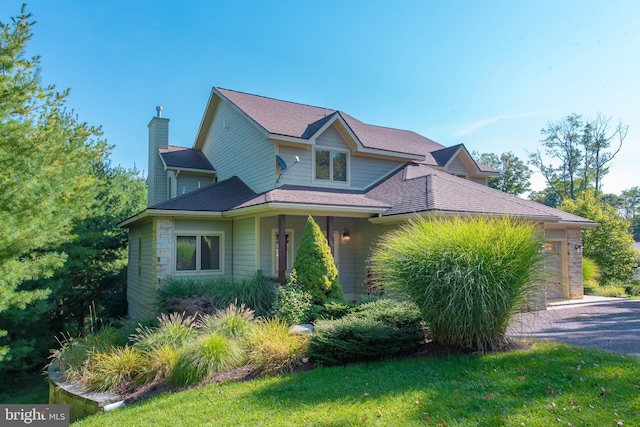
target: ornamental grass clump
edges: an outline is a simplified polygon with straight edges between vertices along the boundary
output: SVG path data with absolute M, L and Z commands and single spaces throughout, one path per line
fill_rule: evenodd
M 292 333 L 289 326 L 277 317 L 272 319 L 262 321 L 257 324 L 247 342 L 248 352 L 248 363 L 254 368 L 256 373 L 267 375 L 283 373 L 292 371 L 295 365 L 302 357 L 306 355 L 309 339 L 307 335 L 297 335 Z
M 80 382 L 89 390 L 94 391 L 111 391 L 122 386 L 130 386 L 144 382 L 147 371 L 147 356 L 137 349 L 129 346 L 113 348 L 108 351 L 96 353 L 92 355 L 90 364 L 85 367 L 84 374 Z
M 196 316 L 188 316 L 178 313 L 173 313 L 169 315 L 162 313 L 158 318 L 158 327 L 139 326 L 136 330 L 136 333 L 131 335 L 131 340 L 137 348 L 147 351 L 160 346 L 169 345 L 178 348 L 193 338 L 196 334 L 197 323 L 196 322 Z
M 400 228 L 383 236 L 374 250 L 372 265 L 374 272 L 387 288 L 406 295 L 416 303 L 423 315 L 433 339 L 441 344 L 480 351 L 494 350 L 502 346 L 509 320 L 518 309 L 530 300 L 538 286 L 537 273 L 543 258 L 540 233 L 535 224 L 508 218 L 457 218 L 433 219 L 416 218 Z
M 229 338 L 242 340 L 247 338 L 254 326 L 254 311 L 243 304 L 238 305 L 232 304 L 224 310 L 219 311 L 212 315 L 203 316 L 197 323 L 198 329 L 202 332 L 217 332 Z
M 182 349 L 173 368 L 167 377 L 167 383 L 177 386 L 191 385 L 207 379 L 216 373 L 235 368 L 241 365 L 244 360 L 244 353 L 240 344 L 236 341 L 216 332 L 203 335 L 194 340 L 187 343 Z

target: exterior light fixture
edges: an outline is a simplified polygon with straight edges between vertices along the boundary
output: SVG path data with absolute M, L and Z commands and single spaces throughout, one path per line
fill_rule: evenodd
M 583 246 L 581 244 L 577 244 L 576 243 L 575 248 L 578 254 L 582 254 L 583 252 Z
M 348 229 L 345 228 L 342 234 L 342 240 L 345 244 L 346 243 L 350 241 L 350 235 Z

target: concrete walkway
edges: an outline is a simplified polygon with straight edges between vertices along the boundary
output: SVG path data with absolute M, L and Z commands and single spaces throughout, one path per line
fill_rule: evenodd
M 516 315 L 512 321 L 508 330 L 508 335 L 517 338 L 530 338 L 544 340 L 551 340 L 573 345 L 607 350 L 633 356 L 640 358 L 640 300 L 586 296 L 583 300 L 563 300 L 550 303 L 547 310 Z

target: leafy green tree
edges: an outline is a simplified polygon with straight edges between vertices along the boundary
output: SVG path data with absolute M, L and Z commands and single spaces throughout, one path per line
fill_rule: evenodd
M 315 222 L 311 216 L 309 216 L 303 233 L 301 243 L 296 253 L 296 259 L 293 268 L 297 273 L 297 280 L 302 289 L 309 293 L 312 297 L 314 303 L 318 305 L 322 305 L 330 299 L 343 300 L 344 298 L 338 278 L 338 271 L 326 239 L 320 228 Z
M 483 153 L 479 155 L 479 161 L 497 170 L 501 174 L 497 177 L 490 177 L 488 180 L 488 186 L 513 195 L 517 196 L 530 190 L 530 183 L 531 171 L 525 163 L 511 152 L 505 152 L 499 156 L 493 153 Z M 474 152 L 474 157 L 478 154 Z
M 584 120 L 581 115 L 574 113 L 556 122 L 549 122 L 546 128 L 541 129 L 543 151 L 538 150 L 530 155 L 530 164 L 538 168 L 545 179 L 549 188 L 556 193 L 561 200 L 570 199 L 574 200 L 591 187 L 600 192 L 603 177 L 609 172 L 610 163 L 619 151 L 626 136 L 628 127 L 619 122 L 617 126 L 612 127 L 609 119 L 599 113 L 594 119 Z M 617 147 L 611 149 L 612 142 L 618 141 Z
M 547 206 L 555 208 L 559 206 L 562 202 L 562 198 L 558 192 L 551 187 L 547 186 L 547 187 L 540 191 L 532 191 L 529 195 L 529 199 Z
M 30 304 L 46 298 L 51 292 L 47 287 L 22 288 L 25 281 L 51 277 L 55 270 L 63 265 L 67 256 L 57 248 L 72 239 L 74 224 L 86 217 L 95 195 L 95 178 L 91 166 L 107 156 L 108 149 L 99 129 L 78 121 L 75 115 L 65 110 L 64 105 L 68 91 L 58 92 L 54 86 L 43 86 L 40 81 L 38 56 L 26 57 L 26 46 L 32 35 L 31 27 L 34 23 L 23 6 L 22 12 L 9 23 L 0 23 L 0 172 L 0 283 L 0 314 L 11 308 L 23 310 Z M 0 346 L 0 362 L 8 358 L 9 346 Z M 0 335 L 4 336 L 8 333 L 0 327 Z
M 622 201 L 622 207 L 624 210 L 624 217 L 628 219 L 634 219 L 640 215 L 640 187 L 636 186 L 628 189 L 623 190 L 620 197 Z
M 599 200 L 594 190 L 590 190 L 576 200 L 565 200 L 559 208 L 563 210 L 592 220 L 598 223 L 597 227 L 588 229 L 583 232 L 583 238 L 584 256 L 593 259 L 601 269 L 601 284 L 606 285 L 628 281 L 633 277 L 634 267 L 638 265 L 637 255 L 632 245 L 633 239 L 629 231 L 628 222 L 620 216 L 615 208 Z

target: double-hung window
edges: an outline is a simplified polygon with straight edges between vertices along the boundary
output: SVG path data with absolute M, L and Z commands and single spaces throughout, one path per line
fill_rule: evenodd
M 221 246 L 222 240 L 221 235 L 178 235 L 176 238 L 176 271 L 221 271 Z
M 347 152 L 317 148 L 315 150 L 315 180 L 324 180 L 336 182 L 347 182 L 348 166 L 348 156 Z

